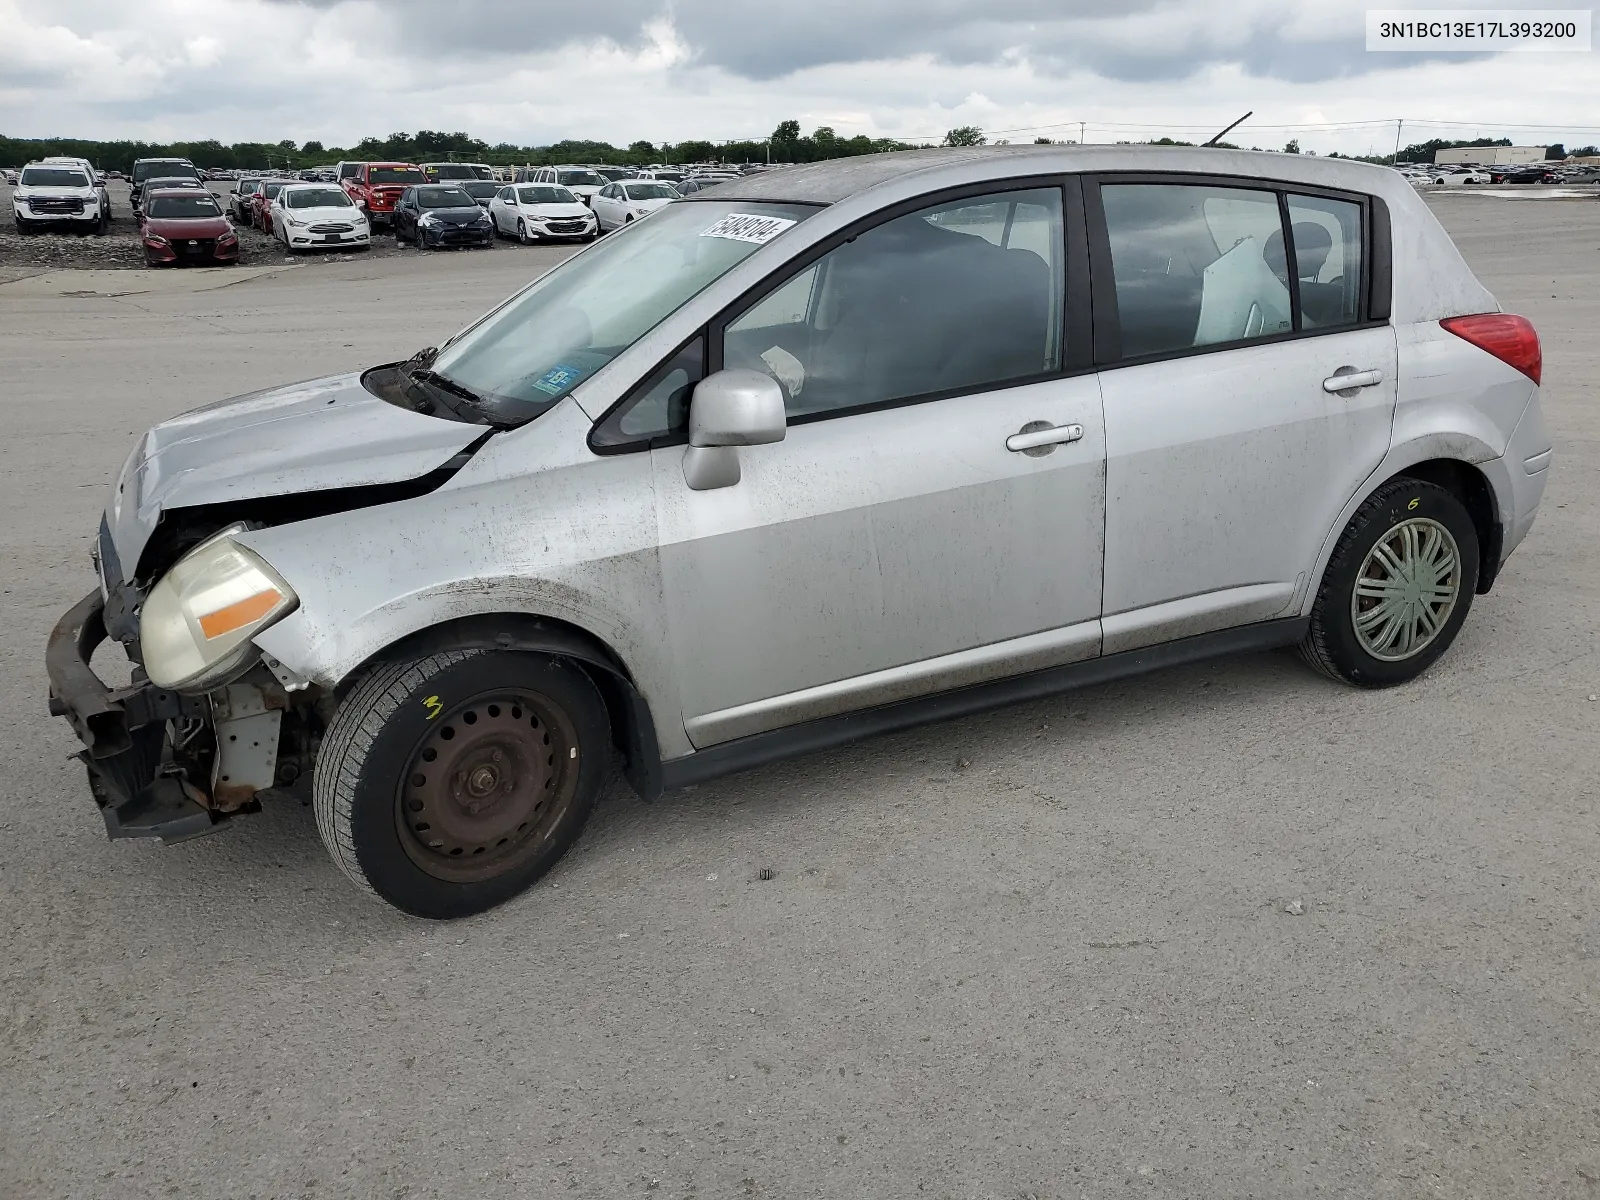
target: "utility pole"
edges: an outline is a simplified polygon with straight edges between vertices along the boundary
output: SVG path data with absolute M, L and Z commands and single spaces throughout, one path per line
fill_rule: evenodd
M 1391 161 L 1391 166 L 1397 166 L 1398 156 L 1398 151 L 1400 147 L 1401 137 L 1401 131 L 1403 127 L 1403 119 L 1397 119 L 1397 128 L 1395 145 L 1395 149 Z
M 1085 144 L 1085 130 L 1086 122 L 1080 120 L 1080 133 L 1079 144 L 1081 145 Z

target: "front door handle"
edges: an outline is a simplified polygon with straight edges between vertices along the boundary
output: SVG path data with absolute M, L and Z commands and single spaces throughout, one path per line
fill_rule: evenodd
M 1323 380 L 1322 387 L 1325 392 L 1343 395 L 1354 395 L 1359 389 L 1376 385 L 1382 382 L 1383 376 L 1380 370 L 1370 370 L 1362 371 L 1352 367 L 1341 367 L 1331 376 Z
M 1033 421 L 1024 425 L 1021 430 L 1005 439 L 1008 451 L 1034 454 L 1049 453 L 1056 445 L 1078 441 L 1084 436 L 1084 427 L 1077 423 L 1054 426 L 1042 421 Z

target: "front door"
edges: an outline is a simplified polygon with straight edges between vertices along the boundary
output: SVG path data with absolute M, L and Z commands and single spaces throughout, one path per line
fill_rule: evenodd
M 1361 198 L 1210 184 L 1108 181 L 1099 190 L 1105 232 L 1096 249 L 1111 258 L 1116 303 L 1102 306 L 1097 273 L 1097 330 L 1112 322 L 1120 329 L 1120 354 L 1100 374 L 1107 422 L 1107 511 L 1104 609 L 1106 653 L 1292 614 L 1337 515 L 1381 461 L 1389 446 L 1396 391 L 1397 353 L 1393 327 L 1367 319 L 1364 222 L 1370 217 Z
M 1059 188 L 1032 188 L 959 200 L 884 222 L 837 247 L 728 322 L 720 340 L 722 366 L 763 370 L 783 387 L 790 424 L 784 442 L 739 449 L 743 477 L 728 488 L 694 492 L 685 485 L 681 446 L 653 450 L 664 586 L 687 732 L 697 748 L 833 714 L 1098 655 L 1104 509 L 1102 408 L 1096 376 L 1068 368 L 1088 347 L 1066 346 L 1063 204 Z

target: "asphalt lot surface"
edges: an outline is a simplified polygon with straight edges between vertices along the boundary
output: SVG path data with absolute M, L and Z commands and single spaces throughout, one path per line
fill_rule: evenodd
M 1415 685 L 1376 694 L 1343 689 L 1278 653 L 1180 669 L 769 767 L 645 804 L 615 785 L 579 845 L 542 886 L 491 914 L 446 926 L 416 922 L 356 895 L 324 855 L 309 810 L 280 806 L 214 837 L 172 848 L 106 841 L 62 722 L 45 716 L 44 639 L 55 618 L 93 585 L 87 554 L 109 480 L 144 427 L 179 410 L 258 387 L 396 358 L 436 341 L 563 252 L 372 259 L 271 271 L 43 275 L 0 286 L 4 470 L 0 472 L 0 698 L 6 707 L 0 834 L 0 1197 L 999 1197 L 1600 1197 L 1600 936 L 1596 775 L 1600 602 L 1596 460 L 1600 387 L 1600 203 L 1440 197 L 1434 204 L 1486 284 L 1544 334 L 1546 411 L 1558 454 L 1540 520 L 1442 663 Z

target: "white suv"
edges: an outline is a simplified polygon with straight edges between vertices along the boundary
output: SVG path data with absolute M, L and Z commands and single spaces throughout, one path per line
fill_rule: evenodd
M 57 159 L 29 163 L 23 169 L 12 195 L 13 219 L 19 234 L 53 223 L 67 223 L 81 227 L 92 227 L 95 232 L 104 232 L 110 218 L 109 205 L 103 189 L 96 181 L 93 169 L 83 160 Z

